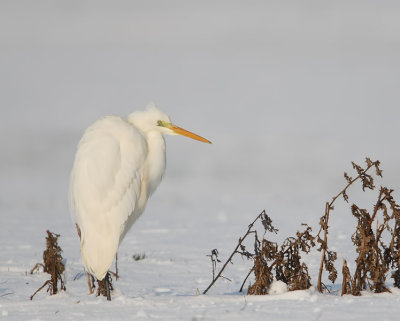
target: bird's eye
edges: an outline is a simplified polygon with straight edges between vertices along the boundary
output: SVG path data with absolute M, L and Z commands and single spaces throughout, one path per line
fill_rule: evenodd
M 166 125 L 166 123 L 164 121 L 158 120 L 157 123 L 158 126 L 165 127 Z

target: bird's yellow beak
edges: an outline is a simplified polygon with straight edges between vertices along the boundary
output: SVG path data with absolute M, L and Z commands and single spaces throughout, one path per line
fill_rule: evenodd
M 175 125 L 171 124 L 171 127 L 169 127 L 174 133 L 191 138 L 196 140 L 210 144 L 212 143 L 208 140 L 198 135 L 186 130 Z
M 158 123 L 159 126 L 165 127 L 171 130 L 176 134 L 188 137 L 193 139 L 196 140 L 210 144 L 212 143 L 208 140 L 198 135 L 179 127 L 171 123 L 160 121 Z

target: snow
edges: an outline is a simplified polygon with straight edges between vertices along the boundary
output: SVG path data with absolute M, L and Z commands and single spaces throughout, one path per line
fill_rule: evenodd
M 272 295 L 282 294 L 288 292 L 288 288 L 286 283 L 283 282 L 278 280 L 274 280 L 271 285 L 269 289 L 269 294 Z
M 360 297 L 340 296 L 340 263 L 345 257 L 352 274 L 354 270 L 354 252 L 350 239 L 355 223 L 346 204 L 340 201 L 332 212 L 329 239 L 332 249 L 338 250 L 339 279 L 329 294 L 319 294 L 313 287 L 306 291 L 287 292 L 276 283 L 276 294 L 261 297 L 248 296 L 237 292 L 252 263 L 237 257 L 224 274 L 233 281 L 219 280 L 207 295 L 200 295 L 212 279 L 209 251 L 217 247 L 222 260 L 227 258 L 251 221 L 265 208 L 279 231 L 277 240 L 293 235 L 303 222 L 311 225 L 315 231 L 326 202 L 344 186 L 343 171 L 351 172 L 351 160 L 361 164 L 366 156 L 381 160 L 385 178 L 376 181 L 376 186 L 385 185 L 396 190 L 395 197 L 400 200 L 400 155 L 398 151 L 400 23 L 400 4 L 396 1 L 227 1 L 86 1 L 0 1 L 0 104 L 2 119 L 0 130 L 0 320 L 244 320 L 395 320 L 399 311 L 400 291 L 393 288 L 391 294 L 373 294 L 366 292 Z M 126 115 L 134 110 L 144 108 L 151 99 L 179 125 L 212 140 L 212 146 L 177 137 L 167 137 L 167 173 L 143 215 L 128 234 L 119 251 L 120 280 L 114 282 L 113 302 L 89 294 L 79 251 L 79 242 L 68 212 L 68 182 L 76 145 L 85 128 L 104 114 Z M 51 297 L 43 290 L 31 302 L 29 298 L 49 277 L 44 273 L 29 275 L 29 270 L 42 259 L 47 228 L 58 234 L 66 263 L 67 291 Z M 362 195 L 356 185 L 349 192 L 350 200 L 370 209 L 377 194 Z M 305 257 L 315 286 L 318 272 L 319 252 L 315 251 Z M 132 256 L 145 253 L 145 258 L 137 261 Z

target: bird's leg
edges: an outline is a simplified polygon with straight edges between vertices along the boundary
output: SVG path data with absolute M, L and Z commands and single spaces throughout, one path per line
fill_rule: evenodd
M 111 281 L 111 277 L 109 273 L 107 273 L 105 278 L 104 281 L 104 287 L 105 293 L 102 295 L 106 296 L 108 301 L 111 301 L 111 295 L 110 293 L 112 289 Z
M 98 279 L 98 289 L 97 296 L 102 295 L 106 297 L 108 301 L 111 301 L 111 292 L 113 289 L 112 284 L 112 280 L 111 276 L 109 272 L 107 272 L 107 273 L 103 280 L 99 281 Z
M 118 255 L 116 252 L 115 263 L 115 267 L 116 271 L 114 273 L 113 271 L 109 271 L 109 273 L 111 273 L 116 279 L 117 280 L 119 279 L 118 268 Z
M 94 291 L 93 291 L 95 287 L 94 284 L 93 276 L 92 276 L 88 273 L 86 271 L 87 276 L 89 291 L 90 294 L 93 294 Z
M 115 275 L 117 281 L 119 279 L 118 268 L 118 253 L 116 253 L 116 256 L 115 267 L 116 268 Z
M 107 272 L 106 277 L 105 275 L 104 282 L 103 295 L 106 296 L 108 301 L 111 301 L 111 290 L 113 290 L 112 285 L 112 281 L 111 276 L 109 272 Z

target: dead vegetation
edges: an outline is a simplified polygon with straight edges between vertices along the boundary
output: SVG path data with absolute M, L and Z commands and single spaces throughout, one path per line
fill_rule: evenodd
M 355 169 L 358 175 L 354 179 L 345 172 L 344 174 L 347 184 L 337 195 L 333 197 L 331 202 L 326 202 L 325 211 L 324 215 L 319 220 L 320 229 L 316 237 L 320 246 L 317 251 L 321 251 L 321 261 L 319 271 L 317 287 L 318 291 L 321 292 L 327 287 L 322 283 L 322 276 L 324 268 L 329 274 L 328 278 L 333 284 L 337 278 L 337 271 L 334 264 L 337 258 L 337 253 L 328 249 L 328 233 L 330 212 L 334 210 L 334 203 L 341 195 L 347 203 L 349 199 L 347 192 L 348 188 L 358 180 L 361 180 L 362 184 L 362 190 L 364 191 L 367 189 L 374 190 L 374 179 L 368 172 L 371 168 L 375 168 L 378 176 L 382 177 L 382 172 L 379 167 L 380 163 L 379 161 L 372 162 L 368 157 L 366 159 L 367 168 L 363 169 L 359 164 L 352 162 L 353 169 Z M 323 239 L 320 237 L 323 231 Z
M 254 260 L 254 265 L 250 272 L 254 272 L 255 278 L 255 282 L 249 286 L 247 293 L 258 295 L 267 294 L 271 284 L 274 279 L 287 283 L 289 291 L 308 289 L 311 285 L 311 281 L 306 264 L 301 262 L 301 252 L 308 253 L 315 244 L 314 238 L 310 233 L 312 228 L 304 223 L 305 229 L 303 232 L 297 232 L 295 237 L 287 237 L 279 247 L 277 243 L 271 242 L 264 238 L 261 243 L 261 248 L 256 246 L 256 253 L 253 258 Z
M 272 281 L 277 280 L 286 283 L 290 291 L 307 289 L 312 285 L 307 265 L 302 260 L 303 253 L 307 254 L 318 244 L 317 250 L 321 252 L 321 258 L 317 284 L 317 288 L 321 293 L 328 288 L 322 281 L 322 275 L 325 270 L 328 274 L 328 278 L 333 284 L 339 275 L 334 265 L 338 254 L 328 248 L 329 219 L 334 209 L 334 204 L 341 195 L 346 202 L 349 202 L 348 189 L 357 181 L 361 181 L 361 186 L 363 191 L 375 189 L 374 178 L 369 171 L 374 168 L 376 176 L 382 177 L 382 172 L 379 161 L 372 161 L 366 157 L 366 168 L 352 162 L 352 166 L 357 175 L 353 178 L 344 173 L 347 184 L 330 202 L 326 202 L 324 215 L 320 218 L 318 234 L 313 235 L 311 227 L 304 223 L 304 232 L 297 232 L 295 236 L 286 238 L 280 245 L 267 239 L 268 233 L 278 233 L 277 229 L 272 225 L 272 221 L 265 211 L 261 212 L 249 226 L 247 231 L 239 240 L 234 250 L 217 273 L 217 265 L 221 262 L 217 248 L 213 250 L 209 256 L 212 264 L 212 281 L 203 293 L 207 293 L 219 278 L 229 279 L 222 275 L 236 253 L 253 261 L 253 266 L 245 278 L 240 289 L 241 292 L 250 275 L 254 275 L 254 282 L 248 286 L 248 294 L 262 295 L 268 294 Z M 385 292 L 390 292 L 386 285 L 387 277 L 391 271 L 395 286 L 400 288 L 400 207 L 395 201 L 392 195 L 393 190 L 384 187 L 380 187 L 378 198 L 371 212 L 360 208 L 355 204 L 350 205 L 351 213 L 357 220 L 355 231 L 351 237 L 357 254 L 355 270 L 353 277 L 345 259 L 343 262 L 342 272 L 343 278 L 341 294 L 361 295 L 361 291 L 368 290 L 376 293 Z M 244 244 L 246 238 L 254 240 L 254 250 L 248 250 Z M 263 227 L 261 240 L 256 225 L 257 220 L 261 222 Z
M 50 280 L 48 280 L 30 297 L 31 301 L 35 295 L 40 291 L 47 285 L 48 287 L 47 291 L 51 295 L 56 294 L 60 290 L 66 290 L 65 285 L 63 280 L 62 275 L 65 269 L 62 256 L 61 254 L 62 250 L 58 243 L 58 239 L 60 235 L 51 232 L 47 230 L 46 244 L 46 248 L 43 254 L 43 264 L 38 262 L 30 272 L 31 275 L 35 270 L 38 271 L 42 267 L 44 272 L 50 274 Z M 61 285 L 58 288 L 58 283 Z
M 254 227 L 255 223 L 260 219 L 267 230 L 268 229 L 272 232 L 278 233 L 277 232 L 270 223 L 272 222 L 266 214 L 265 210 L 259 214 L 253 222 L 249 225 L 247 230 L 243 237 L 239 238 L 238 243 L 233 251 L 222 267 L 216 275 L 215 275 L 217 263 L 222 262 L 218 258 L 218 250 L 216 249 L 212 250 L 210 256 L 212 264 L 213 277 L 211 283 L 203 292 L 205 295 L 208 291 L 215 283 L 220 277 L 227 279 L 226 277 L 222 276 L 222 272 L 224 271 L 228 264 L 228 263 L 232 263 L 232 259 L 235 254 L 240 254 L 246 257 L 251 258 L 253 254 L 247 251 L 243 243 L 246 238 L 250 235 L 255 235 L 255 239 L 258 239 L 257 235 L 257 231 Z
M 137 254 L 133 254 L 132 257 L 134 261 L 140 261 L 145 259 L 146 258 L 146 254 L 144 253 L 135 253 Z
M 357 220 L 356 232 L 352 236 L 352 241 L 356 248 L 358 255 L 356 259 L 356 266 L 354 274 L 352 278 L 347 275 L 347 279 L 351 281 L 351 285 L 342 290 L 342 295 L 346 294 L 361 295 L 361 291 L 368 290 L 378 293 L 391 291 L 385 285 L 388 272 L 393 269 L 394 286 L 399 287 L 398 281 L 400 252 L 399 243 L 400 207 L 394 200 L 392 196 L 393 190 L 390 190 L 385 187 L 381 187 L 377 201 L 373 208 L 372 215 L 365 209 L 361 209 L 355 204 L 352 205 L 351 210 L 353 215 Z M 385 245 L 382 237 L 385 232 L 388 234 L 389 244 Z
M 314 238 L 311 234 L 311 229 L 308 225 L 304 224 L 305 228 L 304 232 L 297 232 L 295 237 L 288 237 L 280 246 L 276 242 L 272 242 L 265 238 L 267 233 L 277 233 L 278 231 L 272 224 L 272 220 L 263 210 L 249 226 L 247 232 L 239 240 L 237 245 L 227 260 L 216 275 L 216 269 L 217 263 L 221 263 L 218 257 L 218 252 L 216 248 L 207 256 L 211 257 L 213 278 L 210 284 L 203 293 L 205 295 L 220 277 L 230 280 L 222 275 L 229 262 L 232 263 L 232 259 L 235 254 L 238 254 L 245 258 L 253 260 L 253 266 L 243 282 L 240 290 L 241 292 L 249 276 L 254 273 L 256 282 L 248 287 L 248 294 L 268 294 L 269 287 L 274 279 L 283 281 L 287 284 L 290 290 L 308 289 L 311 285 L 310 279 L 307 266 L 301 262 L 301 252 L 308 253 L 315 244 Z M 248 250 L 244 244 L 245 239 L 250 236 L 254 237 L 254 250 Z M 260 241 L 255 224 L 257 221 L 261 221 L 264 229 L 262 238 Z

